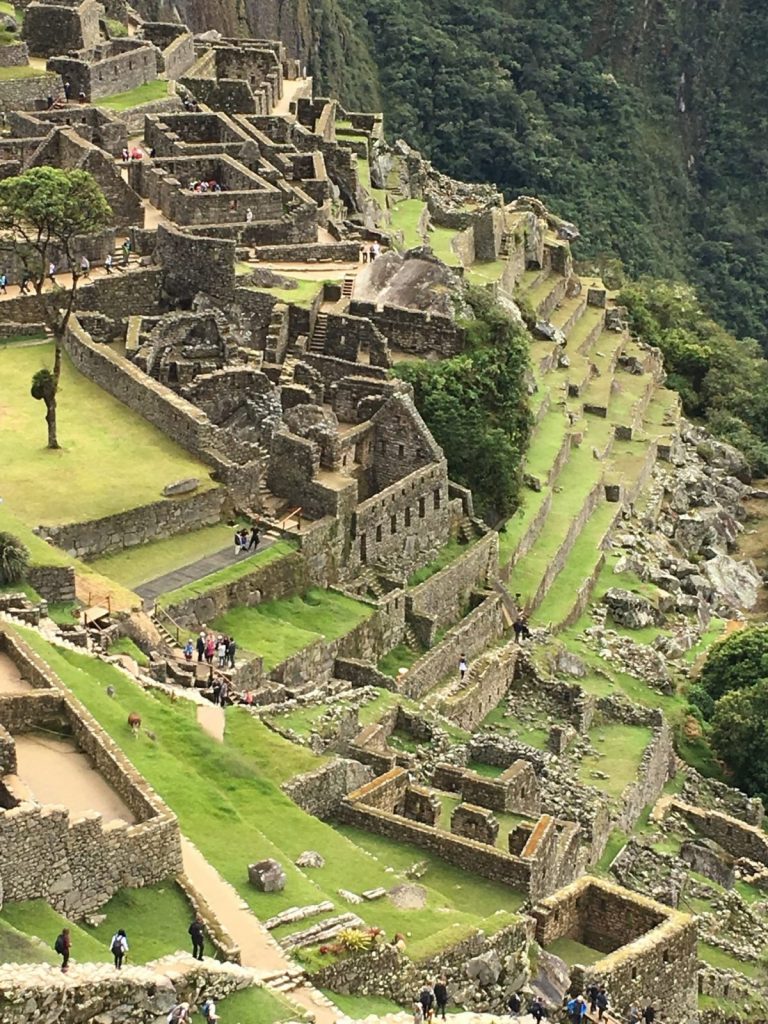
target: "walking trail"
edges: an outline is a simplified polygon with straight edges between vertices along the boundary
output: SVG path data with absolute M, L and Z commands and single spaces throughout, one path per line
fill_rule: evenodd
M 146 582 L 136 587 L 135 592 L 146 602 L 145 606 L 150 606 L 157 597 L 202 579 L 220 569 L 229 567 L 237 561 L 244 560 L 251 556 L 234 555 L 233 544 L 229 544 L 226 548 L 198 560 L 155 579 Z M 257 551 L 260 552 L 271 546 L 275 541 L 274 537 L 262 535 Z

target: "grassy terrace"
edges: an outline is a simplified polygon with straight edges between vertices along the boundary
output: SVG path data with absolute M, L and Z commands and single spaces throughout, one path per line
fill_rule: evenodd
M 289 304 L 309 308 L 322 288 L 324 282 L 320 282 L 291 276 L 290 280 L 296 281 L 296 287 L 271 287 L 253 286 L 254 290 L 270 294 L 280 301 Z
M 89 563 L 96 571 L 129 587 L 134 587 L 164 575 L 198 560 L 232 546 L 233 527 L 223 524 L 217 524 L 169 538 L 148 543 L 110 555 L 106 555 Z
M 193 706 L 141 690 L 109 665 L 72 652 L 55 649 L 32 630 L 18 630 L 63 679 L 178 816 L 183 832 L 192 837 L 205 856 L 236 889 L 259 917 L 265 918 L 290 906 L 315 903 L 326 897 L 343 910 L 336 890 L 353 886 L 356 891 L 377 886 L 390 887 L 405 879 L 399 874 L 416 861 L 427 861 L 428 871 L 421 883 L 427 888 L 427 906 L 421 910 L 402 911 L 386 900 L 362 904 L 355 909 L 368 924 L 410 933 L 413 942 L 433 942 L 449 920 L 460 927 L 501 927 L 503 916 L 494 918 L 495 911 L 515 905 L 520 898 L 507 887 L 470 876 L 419 849 L 345 829 L 336 829 L 304 812 L 283 793 L 280 786 L 294 775 L 320 767 L 327 760 L 280 738 L 241 708 L 228 709 L 225 742 L 214 745 L 197 725 Z M 289 880 L 283 893 L 259 893 L 247 883 L 246 860 L 273 857 L 282 862 Z M 304 873 L 292 863 L 304 849 L 317 849 L 327 859 L 323 872 Z M 158 739 L 133 738 L 125 722 L 130 711 L 136 711 Z M 105 693 L 108 684 L 116 689 L 113 699 Z
M 258 567 L 262 567 L 283 557 L 295 550 L 294 544 L 289 541 L 280 541 L 253 555 L 249 555 L 227 567 L 164 595 L 158 603 L 163 607 L 169 607 L 205 593 L 219 586 L 227 584 L 248 574 Z M 231 539 L 231 528 L 228 532 Z
M 240 648 L 263 657 L 265 670 L 269 670 L 290 656 L 318 639 L 335 640 L 371 616 L 373 608 L 335 591 L 313 588 L 304 595 L 267 602 L 254 607 L 235 607 L 213 621 L 212 625 L 214 629 L 236 637 Z
M 595 726 L 589 730 L 589 740 L 601 756 L 588 756 L 582 760 L 579 770 L 579 777 L 581 782 L 599 789 L 612 797 L 619 797 L 627 784 L 635 780 L 642 755 L 652 736 L 651 728 L 611 723 Z M 591 773 L 594 769 L 609 775 L 607 779 L 592 778 Z
M 38 369 L 52 366 L 53 344 L 0 347 L 0 373 L 3 383 L 0 407 L 0 461 L 3 467 L 2 494 L 6 507 L 30 526 L 85 521 L 116 513 L 161 499 L 164 486 L 185 477 L 199 477 L 202 488 L 212 487 L 208 467 L 186 453 L 165 435 L 76 371 L 65 356 L 58 400 L 58 424 L 61 449 L 55 452 L 47 448 L 43 404 L 32 399 L 29 392 L 31 378 Z
M 466 270 L 466 277 L 472 284 L 481 286 L 498 282 L 502 275 L 506 264 L 505 260 L 498 259 L 494 261 L 476 262 Z
M 408 580 L 408 586 L 414 587 L 424 582 L 445 568 L 466 552 L 471 545 L 452 538 L 440 551 L 438 557 L 432 562 L 413 573 Z
M 4 82 L 33 77 L 40 77 L 46 74 L 46 70 L 28 65 L 22 66 L 0 67 L 0 82 Z M 15 40 L 0 38 L 0 45 L 4 45 Z
M 166 98 L 169 93 L 169 84 L 167 80 L 158 79 L 144 84 L 126 92 L 116 94 L 96 101 L 97 106 L 113 111 L 124 111 L 141 104 Z
M 448 266 L 461 266 L 462 262 L 451 246 L 451 242 L 458 232 L 452 229 L 443 227 L 433 227 L 428 234 L 427 240 L 434 254 Z
M 422 200 L 412 199 L 402 199 L 390 209 L 391 226 L 393 231 L 403 232 L 403 248 L 408 249 L 421 246 L 425 243 L 419 230 L 419 225 L 421 217 L 426 205 Z

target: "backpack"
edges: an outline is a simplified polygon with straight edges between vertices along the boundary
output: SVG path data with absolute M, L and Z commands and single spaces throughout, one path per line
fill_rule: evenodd
M 57 954 L 62 955 L 65 953 L 65 942 L 63 934 L 60 934 L 56 939 L 54 945 L 54 949 Z
M 206 999 L 201 1008 L 201 1013 L 204 1019 L 204 1020 L 208 1021 L 211 1008 L 211 999 Z
M 115 935 L 112 940 L 110 947 L 110 952 L 114 955 L 120 955 L 123 951 L 123 940 L 122 936 Z

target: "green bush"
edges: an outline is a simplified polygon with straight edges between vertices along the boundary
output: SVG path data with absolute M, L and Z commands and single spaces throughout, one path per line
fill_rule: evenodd
M 712 702 L 716 702 L 727 693 L 752 686 L 759 680 L 768 676 L 768 627 L 763 626 L 738 631 L 712 646 L 702 669 L 699 681 L 700 688 L 708 695 Z
M 30 559 L 30 552 L 21 541 L 10 533 L 0 532 L 0 585 L 4 586 L 13 585 L 19 583 L 25 578 Z

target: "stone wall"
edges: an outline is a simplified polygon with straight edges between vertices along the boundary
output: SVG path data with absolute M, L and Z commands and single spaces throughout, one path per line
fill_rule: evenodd
M 165 499 L 96 520 L 59 526 L 43 526 L 40 530 L 42 536 L 77 558 L 93 558 L 156 540 L 221 522 L 232 509 L 226 491 L 220 488 L 211 488 L 196 494 Z
M 689 1020 L 695 1015 L 697 1004 L 697 931 L 695 919 L 621 887 L 590 877 L 584 877 L 534 907 L 532 915 L 536 921 L 536 939 L 545 948 L 561 936 L 574 939 L 609 954 L 585 969 L 575 966 L 570 973 L 574 987 L 582 991 L 590 984 L 604 985 L 612 997 L 613 1008 L 625 1016 L 632 1004 L 646 1005 L 650 996 L 657 992 L 666 1020 Z
M 760 828 L 746 823 L 719 811 L 696 807 L 674 798 L 667 807 L 667 813 L 677 814 L 702 837 L 713 840 L 736 859 L 747 858 L 758 863 L 768 866 L 768 835 Z
M 34 565 L 27 570 L 26 577 L 27 582 L 47 601 L 55 603 L 59 602 L 74 601 L 76 594 L 76 585 L 74 568 L 70 566 Z
M 34 1 L 25 6 L 25 14 L 22 26 L 22 35 L 33 55 L 45 57 L 77 50 L 94 48 L 100 41 L 99 19 L 102 8 L 96 0 L 83 0 L 79 3 L 47 3 Z
M 470 662 L 470 674 L 472 670 L 471 659 L 482 652 L 503 634 L 504 624 L 501 599 L 491 595 L 446 634 L 440 643 L 417 660 L 402 679 L 402 692 L 408 697 L 419 699 L 438 682 L 452 674 L 458 675 L 458 664 L 460 656 L 464 654 Z
M 63 91 L 60 76 L 53 74 L 46 74 L 0 81 L 0 112 L 5 112 L 17 110 L 25 110 L 46 109 L 49 96 L 57 97 Z
M 356 761 L 338 758 L 315 771 L 296 776 L 282 787 L 285 793 L 299 806 L 308 813 L 320 818 L 329 818 L 334 815 L 343 798 L 372 780 L 373 776 L 372 770 Z
M 432 619 L 437 629 L 441 629 L 454 623 L 461 618 L 468 604 L 473 591 L 484 590 L 495 574 L 498 564 L 499 537 L 497 533 L 491 532 L 474 543 L 448 566 L 408 592 L 406 611 Z
M 459 354 L 464 348 L 466 340 L 465 331 L 448 317 L 391 306 L 378 307 L 375 303 L 352 300 L 349 307 L 349 314 L 370 319 L 389 342 L 404 351 L 422 355 L 433 352 L 445 358 Z
M 621 798 L 621 812 L 617 820 L 617 827 L 626 830 L 631 829 L 646 806 L 654 804 L 660 795 L 664 786 L 676 774 L 676 763 L 673 734 L 669 724 L 662 718 L 661 723 L 656 725 L 653 737 L 644 752 L 637 773 L 637 778 L 624 789 Z M 764 847 L 768 854 L 768 840 Z
M 177 302 L 191 301 L 199 291 L 225 303 L 231 302 L 234 297 L 235 283 L 235 242 L 227 239 L 209 238 L 198 235 L 193 236 L 159 225 L 157 233 L 156 258 L 163 266 L 163 284 L 168 295 Z
M 29 59 L 28 48 L 25 42 L 18 42 L 0 46 L 0 67 L 24 67 L 28 65 Z
M 48 59 L 47 68 L 71 82 L 73 96 L 78 96 L 82 90 L 89 101 L 128 91 L 157 79 L 157 52 L 155 47 L 138 45 L 127 52 L 111 52 L 103 59 L 95 60 L 69 56 L 56 56 Z
M 512 684 L 519 647 L 514 641 L 502 648 L 485 651 L 472 663 L 461 687 L 441 702 L 440 709 L 443 714 L 461 728 L 471 731 L 497 706 Z
M 0 720 L 11 734 L 42 728 L 71 735 L 77 746 L 130 809 L 137 823 L 105 822 L 96 812 L 75 816 L 63 807 L 38 806 L 19 793 L 14 805 L 0 813 L 0 842 L 5 852 L 0 870 L 0 880 L 5 901 L 41 899 L 72 917 L 100 908 L 119 888 L 147 886 L 179 873 L 181 866 L 180 837 L 177 820 L 86 710 L 70 695 L 56 675 L 18 637 L 6 631 L 2 645 L 37 691 L 0 698 Z

